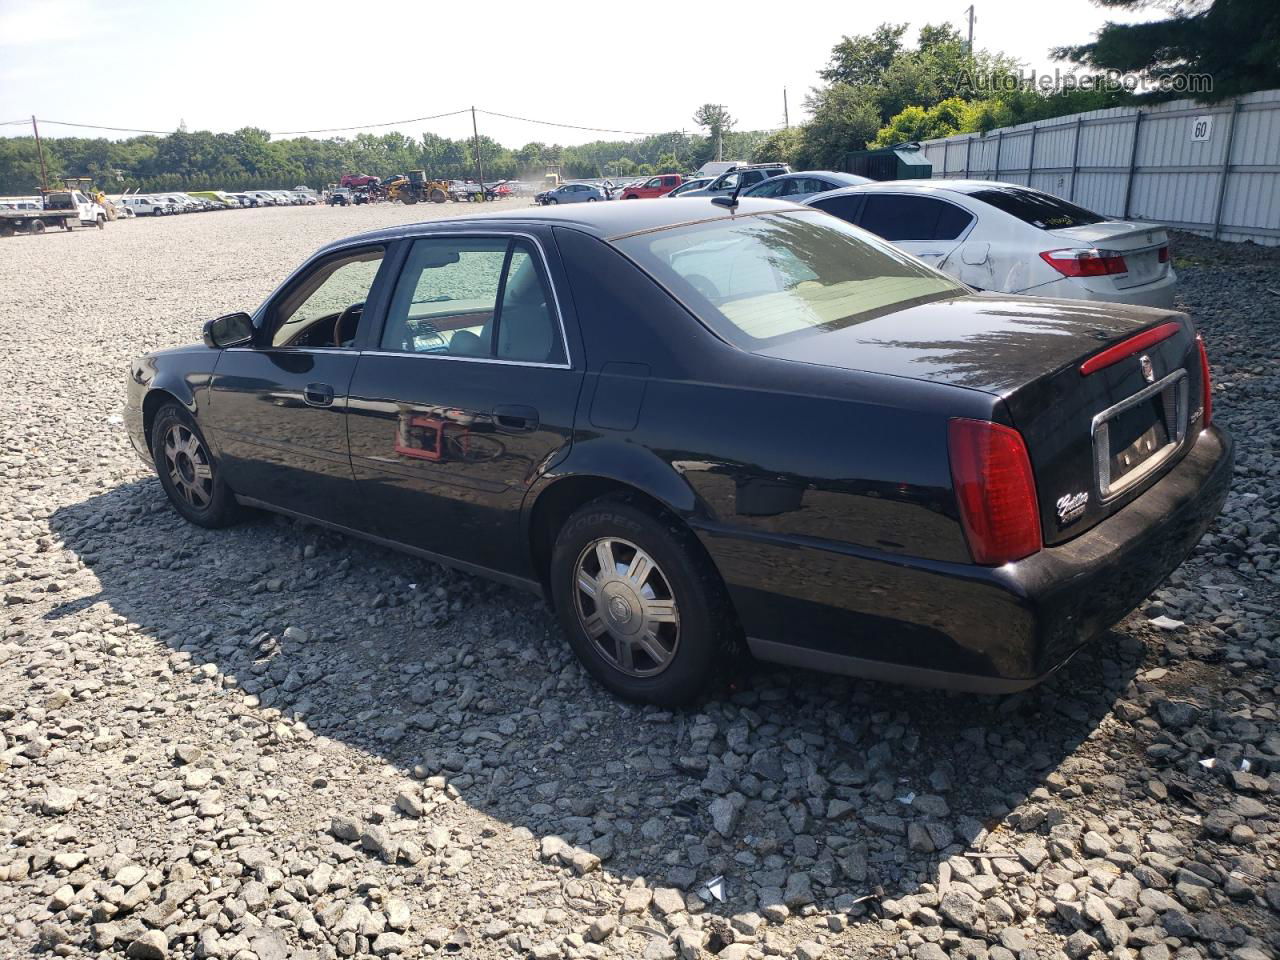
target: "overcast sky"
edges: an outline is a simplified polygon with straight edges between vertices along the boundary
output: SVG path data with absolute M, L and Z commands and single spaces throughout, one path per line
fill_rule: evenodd
M 803 118 L 802 100 L 842 34 L 867 33 L 884 20 L 910 18 L 911 24 L 965 21 L 964 0 L 920 0 L 899 4 L 738 2 L 688 5 L 636 2 L 609 6 L 632 12 L 606 13 L 578 4 L 527 0 L 513 4 L 252 0 L 0 0 L 0 122 L 27 117 L 169 131 L 178 126 L 226 132 L 248 124 L 277 132 L 382 123 L 471 107 L 560 123 L 644 132 L 695 129 L 691 114 L 701 102 L 724 102 L 743 130 L 782 126 L 784 86 L 789 90 L 792 123 Z M 1049 47 L 1088 40 L 1107 15 L 1087 0 L 1065 0 L 1032 6 L 1024 0 L 977 0 L 976 44 L 1014 56 L 1030 67 L 1053 70 Z M 513 148 L 532 140 L 570 144 L 611 136 L 480 115 L 480 131 Z M 471 133 L 470 113 L 421 123 L 367 128 L 460 137 Z M 128 135 L 47 125 L 44 135 Z M 30 129 L 0 125 L 0 132 L 14 136 Z

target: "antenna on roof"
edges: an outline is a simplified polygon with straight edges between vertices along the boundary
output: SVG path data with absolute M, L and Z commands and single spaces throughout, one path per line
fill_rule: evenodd
M 712 203 L 727 207 L 731 211 L 735 211 L 738 204 L 738 197 L 744 182 L 744 178 L 740 170 L 738 173 L 738 180 L 732 193 L 729 197 L 722 196 L 712 197 Z

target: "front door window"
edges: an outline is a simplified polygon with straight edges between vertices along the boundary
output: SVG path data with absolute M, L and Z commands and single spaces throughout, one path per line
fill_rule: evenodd
M 273 309 L 271 343 L 275 347 L 350 347 L 356 335 L 365 303 L 385 255 L 382 246 L 341 254 L 325 261 L 288 291 Z

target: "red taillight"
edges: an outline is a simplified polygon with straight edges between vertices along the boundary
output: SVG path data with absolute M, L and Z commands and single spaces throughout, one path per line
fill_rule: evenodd
M 1168 263 L 1170 259 L 1170 249 L 1168 245 L 1158 248 L 1158 262 L 1163 263 Z
M 1182 329 L 1178 321 L 1169 321 L 1124 340 L 1094 355 L 1082 363 L 1080 369 L 1081 375 L 1086 376 L 1110 366 L 1151 346 L 1175 335 Z
M 1033 476 L 1026 447 L 1021 434 L 1014 429 L 990 422 L 966 419 L 952 419 L 949 423 L 948 442 L 952 477 L 962 524 L 974 562 L 984 565 L 998 565 L 1020 559 L 1038 551 L 1042 544 L 1038 504 Z
M 1212 418 L 1212 385 L 1210 369 L 1205 344 L 1201 335 L 1197 335 L 1196 340 L 1199 355 L 1202 386 L 1202 429 L 1210 426 Z
M 1123 274 L 1127 273 L 1127 266 L 1123 256 L 1113 252 L 1089 248 L 1083 249 L 1059 249 L 1041 252 L 1040 257 L 1057 271 L 1067 277 L 1093 277 Z

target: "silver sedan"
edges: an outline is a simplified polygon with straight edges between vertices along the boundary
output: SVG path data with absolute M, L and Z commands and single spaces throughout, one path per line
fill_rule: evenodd
M 538 204 L 557 204 L 602 201 L 606 199 L 605 195 L 601 189 L 591 184 L 579 183 L 569 183 L 539 194 L 534 198 Z

